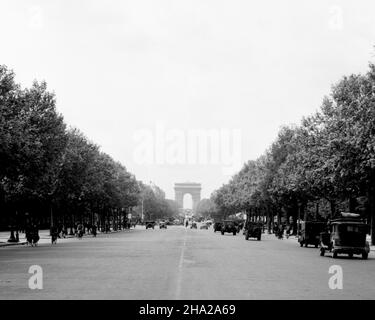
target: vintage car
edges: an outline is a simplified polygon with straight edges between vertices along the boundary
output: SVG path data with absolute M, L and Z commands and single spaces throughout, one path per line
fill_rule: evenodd
M 200 229 L 204 229 L 208 230 L 208 226 L 209 227 L 207 223 L 203 222 L 205 223 L 203 223 L 200 225 Z
M 221 234 L 224 235 L 226 233 L 233 233 L 234 237 L 237 233 L 237 227 L 234 221 L 230 220 L 224 220 L 221 227 Z
M 161 228 L 167 229 L 167 222 L 163 221 L 160 221 L 159 224 L 159 229 L 163 229 Z
M 222 223 L 220 222 L 215 222 L 213 226 L 214 232 L 219 231 L 221 231 Z
M 263 223 L 259 222 L 256 222 L 248 221 L 245 223 L 244 230 L 245 240 L 247 240 L 250 238 L 256 238 L 259 242 L 261 239 L 262 230 L 263 226 Z
M 367 233 L 369 232 L 369 226 L 357 215 L 352 214 L 350 215 L 344 215 L 340 218 L 329 221 L 328 227 L 326 231 L 321 233 L 320 238 L 320 255 L 324 256 L 326 251 L 332 252 L 333 258 L 337 258 L 338 254 L 347 254 L 351 259 L 354 254 L 361 255 L 363 259 L 367 259 L 370 251 L 369 243 L 366 240 Z
M 146 221 L 145 223 L 146 229 L 152 228 L 153 230 L 155 226 L 155 221 Z
M 298 241 L 301 247 L 303 246 L 307 247 L 309 245 L 313 245 L 317 248 L 319 246 L 320 238 L 320 233 L 324 231 L 326 228 L 326 224 L 325 222 L 313 221 L 308 221 L 304 222 L 301 222 L 300 226 L 300 230 L 298 234 Z

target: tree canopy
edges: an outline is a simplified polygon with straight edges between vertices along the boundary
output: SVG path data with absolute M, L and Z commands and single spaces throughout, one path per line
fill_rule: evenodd
M 374 204 L 375 184 L 375 66 L 370 64 L 368 73 L 364 74 L 346 76 L 332 86 L 331 93 L 325 97 L 318 112 L 303 119 L 298 126 L 286 126 L 280 129 L 278 136 L 267 151 L 257 159 L 248 161 L 238 173 L 232 177 L 230 181 L 214 192 L 211 197 L 222 215 L 232 214 L 238 211 L 261 212 L 272 220 L 274 215 L 292 216 L 296 220 L 297 216 L 306 219 L 309 215 L 332 217 L 340 210 L 358 211 L 365 218 L 372 222 L 374 234 L 375 208 Z M 305 212 L 311 203 L 317 204 L 314 212 Z M 324 212 L 319 207 L 323 208 L 323 202 L 329 205 L 329 210 Z

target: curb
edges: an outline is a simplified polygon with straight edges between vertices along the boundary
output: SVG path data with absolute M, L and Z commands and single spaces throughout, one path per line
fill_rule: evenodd
M 25 241 L 21 241 L 17 242 L 0 242 L 0 248 L 3 247 L 14 246 L 25 245 L 28 243 Z M 126 230 L 122 230 L 112 231 L 107 233 L 103 232 L 98 233 L 97 235 L 101 235 L 102 234 L 106 235 L 110 234 L 117 233 L 125 231 L 128 231 L 128 229 L 124 229 Z M 66 239 L 78 238 L 74 235 L 69 235 L 64 238 L 61 238 L 61 240 Z M 92 237 L 91 233 L 90 235 L 85 235 L 82 237 Z M 50 237 L 47 238 L 43 237 L 43 238 L 41 237 L 40 239 L 50 239 Z
M 0 249 L 1 247 L 14 246 L 21 245 L 25 245 L 28 243 L 25 241 L 23 242 L 18 242 L 14 243 L 2 242 L 0 244 Z

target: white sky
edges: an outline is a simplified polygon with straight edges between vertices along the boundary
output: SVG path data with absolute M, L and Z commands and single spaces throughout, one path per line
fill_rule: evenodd
M 30 86 L 33 79 L 46 80 L 50 89 L 57 94 L 58 109 L 69 125 L 76 126 L 105 151 L 124 164 L 139 180 L 152 181 L 166 191 L 167 197 L 174 198 L 173 187 L 174 182 L 194 181 L 202 183 L 202 197 L 208 197 L 212 191 L 228 181 L 229 176 L 224 174 L 221 165 L 161 164 L 143 165 L 133 160 L 137 144 L 132 135 L 142 129 L 154 130 L 157 123 L 164 123 L 167 130 L 177 129 L 186 134 L 192 129 L 215 130 L 240 129 L 242 134 L 242 162 L 257 158 L 273 141 L 281 125 L 299 122 L 302 116 L 311 114 L 318 108 L 324 95 L 328 93 L 332 84 L 345 74 L 365 72 L 369 61 L 373 58 L 375 39 L 375 2 L 370 0 L 352 1 L 229 1 L 179 0 L 159 1 L 134 0 L 130 1 L 0 0 L 0 63 L 13 69 L 21 85 Z

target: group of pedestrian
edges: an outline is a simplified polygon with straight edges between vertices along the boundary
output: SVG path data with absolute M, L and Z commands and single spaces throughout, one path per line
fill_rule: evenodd
M 38 241 L 40 240 L 39 231 L 38 225 L 34 222 L 29 222 L 24 225 L 24 229 L 26 241 L 27 241 L 27 245 L 33 246 L 37 246 Z M 84 224 L 80 222 L 74 226 L 71 231 L 71 234 L 76 236 L 78 239 L 82 239 L 82 238 L 85 233 L 92 234 L 93 237 L 96 237 L 98 228 L 96 224 Z M 62 224 L 58 224 L 60 225 L 55 225 L 50 227 L 51 244 L 57 244 L 57 240 L 62 238 L 66 238 L 68 234 L 68 229 Z M 104 232 L 110 232 L 109 224 L 106 224 Z
M 286 226 L 285 224 L 281 223 L 279 224 L 275 223 L 273 227 L 273 231 L 275 235 L 278 239 L 283 239 L 284 233 L 286 233 L 287 240 L 293 231 L 293 226 L 290 224 Z

